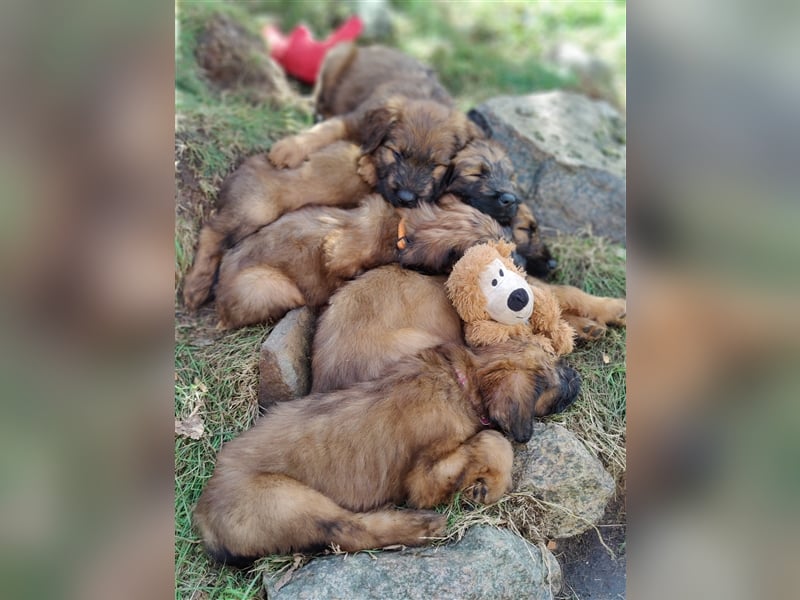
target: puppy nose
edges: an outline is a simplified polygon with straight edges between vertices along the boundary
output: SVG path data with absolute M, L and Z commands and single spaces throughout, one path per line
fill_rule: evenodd
M 550 259 L 547 261 L 547 265 L 548 269 L 553 270 L 558 266 L 558 263 L 556 259 Z
M 517 203 L 519 199 L 515 195 L 511 193 L 505 192 L 500 195 L 498 199 L 499 203 L 503 206 L 508 206 Z
M 529 294 L 524 288 L 518 288 L 510 294 L 507 301 L 507 305 L 510 310 L 517 312 L 524 308 L 529 303 Z
M 416 200 L 416 195 L 411 191 L 407 189 L 402 189 L 397 192 L 397 197 L 405 204 L 410 206 L 414 204 Z

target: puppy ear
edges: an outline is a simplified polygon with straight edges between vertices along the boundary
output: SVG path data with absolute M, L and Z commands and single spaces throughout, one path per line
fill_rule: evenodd
M 393 126 L 400 119 L 400 104 L 393 98 L 375 108 L 368 110 L 364 116 L 361 126 L 360 137 L 361 135 L 362 151 L 365 154 L 372 154 L 384 141 Z
M 479 370 L 479 379 L 480 393 L 484 400 L 488 415 L 503 431 L 509 434 L 517 443 L 527 443 L 532 436 L 536 403 L 536 389 L 535 379 L 530 371 L 523 369 L 507 368 L 489 368 Z

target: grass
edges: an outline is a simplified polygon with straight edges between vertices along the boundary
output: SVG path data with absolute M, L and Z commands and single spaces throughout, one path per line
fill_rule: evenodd
M 210 474 L 221 444 L 251 426 L 257 414 L 258 348 L 270 330 L 266 325 L 225 333 L 216 330 L 213 310 L 204 308 L 198 315 L 186 315 L 179 300 L 180 284 L 190 265 L 199 228 L 212 209 L 220 183 L 246 156 L 267 150 L 274 140 L 307 126 L 312 120 L 306 104 L 254 103 L 247 93 L 236 91 L 221 92 L 210 85 L 195 59 L 195 47 L 208 19 L 215 13 L 227 14 L 255 33 L 266 11 L 286 29 L 303 19 L 319 34 L 329 30 L 348 14 L 342 3 L 263 1 L 249 2 L 179 2 L 176 29 L 176 192 L 175 277 L 176 290 L 175 417 L 183 421 L 193 414 L 201 419 L 205 431 L 199 439 L 175 436 L 175 558 L 176 598 L 213 599 L 240 599 L 262 597 L 262 573 L 286 574 L 310 557 L 273 556 L 260 560 L 249 572 L 215 566 L 208 560 L 191 526 L 192 508 Z M 591 50 L 604 49 L 624 83 L 624 5 L 617 2 L 528 4 L 524 3 L 470 3 L 470 10 L 457 10 L 454 3 L 394 2 L 397 18 L 392 39 L 384 41 L 434 65 L 463 108 L 497 94 L 516 94 L 571 85 L 571 77 L 548 66 L 540 57 L 551 42 L 563 35 L 582 42 Z M 625 331 L 612 329 L 603 340 L 578 348 L 569 359 L 584 379 L 580 399 L 567 413 L 549 418 L 576 433 L 624 486 L 625 454 Z M 560 264 L 555 279 L 597 294 L 615 296 L 625 294 L 625 254 L 622 248 L 590 236 L 558 236 L 550 245 Z M 474 507 L 458 498 L 445 507 L 450 523 L 448 539 L 458 539 L 468 526 L 481 522 L 509 528 L 539 542 L 537 523 L 546 508 L 534 498 L 511 494 L 493 507 Z M 614 57 L 622 31 L 622 56 Z M 297 92 L 308 93 L 308 89 L 296 85 Z

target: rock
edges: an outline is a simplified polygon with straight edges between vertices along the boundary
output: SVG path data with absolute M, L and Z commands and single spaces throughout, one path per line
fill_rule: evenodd
M 491 598 L 495 600 L 524 598 L 533 600 L 554 598 L 562 586 L 561 570 L 555 557 L 548 551 L 533 545 L 511 532 L 487 526 L 475 526 L 468 530 L 459 542 L 442 546 L 407 549 L 396 552 L 386 551 L 373 554 L 361 553 L 317 558 L 294 573 L 290 581 L 279 589 L 274 589 L 281 576 L 271 578 L 265 574 L 264 582 L 269 600 L 336 599 L 379 598 L 383 600 L 428 600 L 432 598 L 468 600 Z
M 626 132 L 624 118 L 606 102 L 591 100 L 581 95 L 559 91 L 523 96 L 496 97 L 470 111 L 470 116 L 493 138 L 505 146 L 514 165 L 520 191 L 546 234 L 553 230 L 565 233 L 578 233 L 590 228 L 592 233 L 619 243 L 625 242 L 626 146 Z
M 273 101 L 277 104 L 297 103 L 302 102 L 299 96 L 291 89 L 285 74 L 280 66 L 270 58 L 265 43 L 261 37 L 248 31 L 239 23 L 228 16 L 216 13 L 208 22 L 198 41 L 196 52 L 197 61 L 214 87 L 220 90 L 236 90 L 245 94 L 249 100 L 255 103 Z
M 289 312 L 278 322 L 262 345 L 259 366 L 260 379 L 258 399 L 261 406 L 266 407 L 276 402 L 291 400 L 309 393 L 311 381 L 310 370 L 310 349 L 315 321 L 313 313 L 305 306 Z
M 574 434 L 559 425 L 536 423 L 530 443 L 516 445 L 512 476 L 515 491 L 533 493 L 536 497 L 564 508 L 553 507 L 546 511 L 540 531 L 546 536 L 552 538 L 565 538 L 580 534 L 598 522 L 602 518 L 605 508 L 615 491 L 615 482 L 599 460 L 591 454 Z

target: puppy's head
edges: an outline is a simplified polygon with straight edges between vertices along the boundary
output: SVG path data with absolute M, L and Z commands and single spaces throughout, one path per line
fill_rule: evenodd
M 532 212 L 525 204 L 521 204 L 510 224 L 511 236 L 516 246 L 514 261 L 530 275 L 541 278 L 546 277 L 551 271 L 557 267 L 557 262 L 553 257 L 548 247 L 542 239 L 536 219 Z
M 398 210 L 406 226 L 407 246 L 397 254 L 400 264 L 407 268 L 411 268 L 431 273 L 447 273 L 467 249 L 477 244 L 490 241 L 497 242 L 503 240 L 505 235 L 502 227 L 492 218 L 446 193 L 438 203 L 421 205 L 416 208 Z
M 377 189 L 386 200 L 396 207 L 414 207 L 423 202 L 432 202 L 436 200 L 448 179 L 451 160 L 471 139 L 480 134 L 480 130 L 461 113 L 436 102 L 393 97 L 365 114 L 362 133 L 362 152 L 371 159 L 377 178 Z
M 520 206 L 520 199 L 515 186 L 513 166 L 509 157 L 500 145 L 495 142 L 479 138 L 474 139 L 456 154 L 451 165 L 451 177 L 447 186 L 447 191 L 459 197 L 464 202 L 491 216 L 503 225 L 510 225 Z
M 510 435 L 516 442 L 527 443 L 532 435 L 535 417 L 563 411 L 575 401 L 580 389 L 580 376 L 562 359 L 558 359 L 536 341 L 515 341 L 473 349 L 477 357 L 477 379 L 485 410 L 490 420 L 502 431 Z

